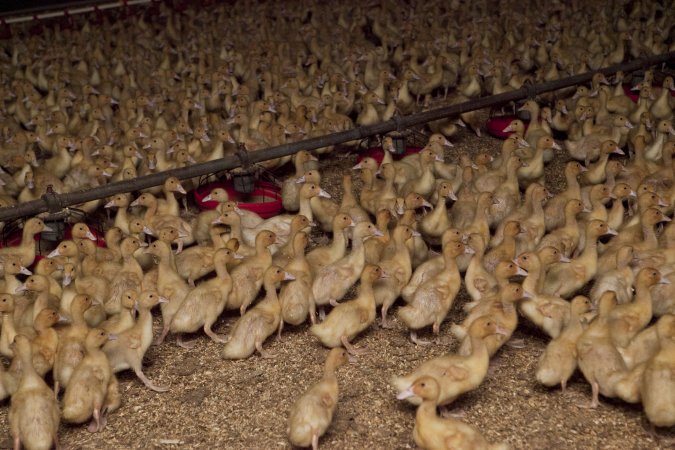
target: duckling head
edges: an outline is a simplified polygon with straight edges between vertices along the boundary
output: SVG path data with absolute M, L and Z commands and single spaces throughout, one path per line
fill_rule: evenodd
M 440 388 L 436 379 L 430 376 L 423 376 L 418 379 L 408 388 L 397 395 L 397 399 L 401 400 L 416 396 L 421 398 L 424 400 L 437 400 L 440 392 Z

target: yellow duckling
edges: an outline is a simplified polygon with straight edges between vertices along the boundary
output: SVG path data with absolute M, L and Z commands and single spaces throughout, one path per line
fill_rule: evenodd
M 400 393 L 405 391 L 417 380 L 425 376 L 430 376 L 438 380 L 440 390 L 438 400 L 438 405 L 449 405 L 462 394 L 475 389 L 482 383 L 487 373 L 489 365 L 489 355 L 485 340 L 488 336 L 506 333 L 496 322 L 488 317 L 484 316 L 475 320 L 468 329 L 468 336 L 472 343 L 472 351 L 470 355 L 450 354 L 434 358 L 424 362 L 411 373 L 405 376 L 393 378 L 391 384 Z M 422 402 L 420 397 L 413 396 L 408 398 L 409 403 L 418 405 Z
M 8 416 L 11 435 L 13 439 L 15 449 L 20 449 L 22 444 L 26 449 L 48 449 L 54 446 L 58 449 L 58 440 L 57 435 L 60 419 L 59 407 L 56 398 L 45 382 L 35 371 L 32 364 L 32 352 L 30 340 L 22 335 L 17 335 L 13 345 L 16 356 L 20 358 L 23 371 L 18 388 L 12 396 Z
M 489 444 L 475 427 L 454 419 L 438 417 L 436 410 L 440 389 L 437 380 L 429 375 L 419 379 L 410 387 L 397 395 L 397 399 L 402 400 L 412 396 L 416 396 L 422 399 L 422 403 L 418 406 L 413 434 L 414 442 L 423 449 L 436 450 L 467 449 L 482 450 L 504 450 L 510 448 L 505 444 Z
M 282 321 L 279 328 L 279 337 L 284 323 L 288 323 L 292 325 L 299 325 L 307 319 L 308 313 L 312 325 L 316 321 L 315 304 L 312 292 L 312 278 L 311 268 L 305 256 L 305 249 L 309 241 L 307 234 L 303 232 L 298 232 L 294 239 L 294 255 L 290 262 L 284 267 L 285 271 L 291 274 L 295 279 L 284 285 L 281 289 L 279 296 L 281 307 Z
M 157 214 L 162 215 L 172 215 L 178 217 L 180 212 L 180 207 L 174 193 L 177 192 L 186 195 L 187 193 L 179 181 L 176 177 L 168 177 L 165 181 L 162 188 L 165 198 L 163 199 L 157 199 Z
M 299 193 L 300 187 L 297 181 L 305 172 L 308 168 L 310 161 L 317 161 L 316 157 L 312 156 L 309 152 L 302 150 L 294 155 L 293 160 L 295 168 L 295 175 L 291 176 L 283 181 L 281 194 L 282 200 L 282 204 L 285 210 L 291 212 L 296 212 L 299 208 Z
M 241 359 L 249 357 L 257 350 L 263 358 L 270 358 L 275 356 L 262 349 L 263 342 L 277 330 L 281 322 L 281 306 L 277 293 L 277 285 L 282 281 L 295 279 L 292 275 L 277 266 L 271 266 L 265 271 L 263 284 L 266 292 L 265 298 L 239 319 L 233 328 L 228 341 L 222 351 L 223 358 L 230 359 Z
M 50 227 L 46 226 L 42 220 L 38 218 L 30 218 L 23 225 L 22 237 L 21 242 L 18 246 L 0 248 L 0 257 L 7 255 L 15 255 L 19 256 L 22 267 L 30 267 L 33 263 L 37 254 L 35 235 L 44 231 L 53 231 Z
M 135 313 L 134 309 L 138 298 L 138 292 L 131 290 L 126 290 L 122 295 L 120 300 L 121 308 L 120 312 L 112 316 L 100 324 L 99 327 L 109 333 L 116 335 L 125 331 L 134 325 L 135 317 Z
M 558 337 L 550 341 L 538 362 L 536 373 L 536 378 L 539 383 L 549 387 L 560 384 L 563 392 L 565 391 L 567 382 L 577 368 L 577 353 L 576 344 L 584 329 L 582 322 L 582 316 L 591 310 L 591 302 L 587 297 L 577 296 L 570 302 L 570 315 L 567 324 Z
M 57 396 L 61 387 L 67 387 L 75 367 L 80 363 L 84 354 L 84 341 L 87 335 L 89 328 L 84 318 L 84 312 L 92 306 L 92 299 L 86 295 L 77 295 L 73 300 L 71 307 L 71 324 L 61 333 L 55 358 L 53 367 L 54 385 L 54 390 Z
M 444 231 L 450 228 L 450 220 L 448 214 L 446 203 L 448 198 L 456 202 L 457 198 L 452 189 L 452 184 L 448 182 L 442 182 L 437 185 L 437 203 L 433 211 L 425 215 L 420 222 L 420 230 L 425 236 L 436 237 L 441 237 Z
M 343 345 L 350 354 L 357 354 L 363 350 L 358 350 L 349 342 L 355 337 L 370 326 L 374 322 L 376 314 L 376 306 L 373 288 L 373 283 L 382 277 L 386 277 L 381 268 L 373 265 L 364 267 L 361 277 L 361 282 L 358 295 L 355 299 L 336 306 L 322 323 L 313 325 L 310 330 L 325 346 L 333 348 Z
M 272 257 L 269 247 L 276 242 L 277 238 L 276 234 L 270 231 L 264 230 L 258 233 L 255 243 L 256 253 L 252 256 L 245 259 L 236 267 L 231 272 L 233 287 L 228 299 L 226 306 L 229 309 L 240 309 L 240 314 L 243 316 L 247 308 L 255 299 L 263 284 L 263 279 L 265 272 L 272 264 Z
M 350 227 L 354 226 L 354 221 L 348 214 L 340 213 L 335 216 L 333 220 L 333 228 L 332 239 L 329 245 L 316 247 L 306 254 L 306 258 L 311 270 L 312 274 L 318 273 L 323 267 L 336 261 L 343 257 L 346 251 L 347 239 L 345 235 L 346 231 Z
M 213 332 L 211 328 L 224 309 L 232 288 L 232 279 L 227 270 L 227 264 L 238 256 L 231 250 L 226 248 L 217 250 L 213 257 L 217 276 L 201 283 L 196 288 L 190 291 L 176 312 L 170 324 L 170 332 L 175 333 L 194 333 L 198 328 L 203 327 L 205 334 L 217 342 L 225 342 L 224 338 Z M 179 334 L 178 344 L 186 348 L 190 348 L 195 344 L 183 342 Z
M 653 427 L 672 427 L 675 423 L 675 315 L 665 315 L 657 324 L 657 332 L 660 349 L 646 364 L 640 387 L 640 395 L 646 415 Z
M 320 381 L 313 385 L 296 400 L 290 411 L 287 432 L 290 441 L 293 445 L 305 447 L 311 445 L 314 450 L 318 449 L 319 438 L 325 433 L 332 421 L 337 405 L 339 390 L 335 370 L 348 361 L 348 354 L 343 348 L 334 348 L 329 353 L 325 363 L 324 374 Z
M 111 340 L 104 344 L 103 350 L 107 356 L 114 374 L 127 369 L 132 369 L 137 376 L 148 388 L 158 392 L 167 392 L 168 387 L 157 386 L 147 378 L 142 369 L 142 361 L 145 354 L 152 342 L 152 315 L 150 310 L 156 305 L 167 301 L 156 292 L 150 291 L 143 291 L 139 296 L 137 303 L 138 307 L 138 317 L 133 326 L 117 335 L 117 339 Z
M 94 328 L 89 331 L 85 340 L 85 355 L 72 374 L 71 381 L 67 387 L 63 399 L 63 420 L 72 423 L 82 423 L 91 417 L 93 418 L 89 426 L 89 432 L 95 432 L 102 431 L 106 424 L 106 413 L 111 412 L 118 408 L 120 404 L 120 397 L 117 380 L 113 373 L 107 356 L 100 348 L 109 340 L 116 339 L 115 335 L 110 335 L 102 329 Z
M 472 249 L 459 242 L 453 242 L 443 247 L 443 255 L 444 267 L 436 274 L 418 287 L 408 305 L 398 309 L 398 317 L 411 331 L 410 337 L 412 342 L 419 345 L 427 345 L 431 343 L 417 338 L 417 330 L 426 326 L 433 325 L 433 334 L 438 335 L 440 331 L 440 326 L 448 313 L 460 288 L 461 280 L 456 261 L 457 257 L 465 253 L 473 253 Z

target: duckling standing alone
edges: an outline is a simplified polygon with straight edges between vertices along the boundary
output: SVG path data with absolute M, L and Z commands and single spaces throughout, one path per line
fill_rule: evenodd
M 74 371 L 69 384 L 66 389 L 63 399 L 63 417 L 65 421 L 73 423 L 81 423 L 94 416 L 88 431 L 95 432 L 102 431 L 106 423 L 105 414 L 119 408 L 120 399 L 117 380 L 113 373 L 107 356 L 100 348 L 110 339 L 117 338 L 101 329 L 91 329 L 88 334 L 85 341 L 86 354 Z
M 325 363 L 324 374 L 321 380 L 310 387 L 301 397 L 297 399 L 290 411 L 287 433 L 292 444 L 298 446 L 306 447 L 312 445 L 314 450 L 318 449 L 318 443 L 320 436 L 324 434 L 330 425 L 337 406 L 339 389 L 335 372 L 337 368 L 346 363 L 348 359 L 347 352 L 341 348 L 334 348 L 329 353 Z

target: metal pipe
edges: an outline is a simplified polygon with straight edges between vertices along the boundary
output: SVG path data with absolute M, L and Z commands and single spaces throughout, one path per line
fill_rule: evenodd
M 64 9 L 57 9 L 35 14 L 27 14 L 16 16 L 0 17 L 1 22 L 8 24 L 26 22 L 36 20 L 50 19 L 63 16 L 94 12 L 97 10 L 104 10 L 128 6 L 142 5 L 150 3 L 154 0 L 129 0 L 127 1 L 120 1 L 100 3 L 96 3 L 92 5 L 80 6 L 69 8 L 65 5 L 58 5 L 58 7 Z M 39 9 L 44 11 L 44 6 Z M 7 15 L 13 14 L 11 11 Z
M 607 67 L 599 70 L 526 87 L 497 95 L 480 98 L 461 103 L 401 117 L 395 117 L 388 121 L 300 141 L 251 152 L 241 152 L 236 156 L 227 156 L 220 159 L 122 181 L 112 183 L 82 191 L 78 191 L 59 194 L 45 194 L 39 199 L 15 206 L 0 208 L 0 221 L 5 221 L 46 212 L 56 212 L 66 207 L 122 193 L 140 190 L 162 184 L 168 176 L 174 176 L 180 179 L 186 179 L 253 164 L 259 162 L 293 154 L 301 150 L 312 150 L 389 132 L 402 130 L 417 125 L 475 110 L 535 96 L 539 94 L 588 82 L 598 72 L 608 75 L 620 70 L 627 72 L 675 60 L 675 51 L 660 55 L 651 56 Z

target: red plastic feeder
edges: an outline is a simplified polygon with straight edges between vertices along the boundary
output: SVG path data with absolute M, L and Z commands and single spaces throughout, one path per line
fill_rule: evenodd
M 384 156 L 384 151 L 380 146 L 375 148 L 370 148 L 360 153 L 357 159 L 357 162 L 361 162 L 364 158 L 369 157 L 375 159 L 379 166 Z M 418 153 L 422 150 L 422 147 L 406 147 L 405 151 L 400 154 L 392 154 L 394 160 L 399 160 L 405 157 L 413 154 Z
M 211 191 L 216 188 L 224 188 L 228 193 L 230 200 L 237 202 L 239 207 L 256 213 L 263 218 L 268 218 L 276 215 L 282 210 L 282 203 L 280 189 L 273 183 L 261 181 L 257 182 L 253 191 L 249 194 L 241 194 L 234 189 L 231 181 L 217 181 L 201 186 L 193 191 L 194 198 L 200 209 L 215 209 L 219 203 L 215 201 L 208 201 L 204 202 L 203 198 L 210 194 Z
M 501 139 L 505 139 L 509 137 L 513 132 L 504 132 L 503 130 L 510 125 L 513 120 L 518 119 L 518 117 L 511 115 L 505 115 L 503 116 L 496 116 L 492 117 L 487 121 L 486 128 L 489 134 L 497 138 Z M 529 122 L 523 121 L 526 131 L 529 124 Z

